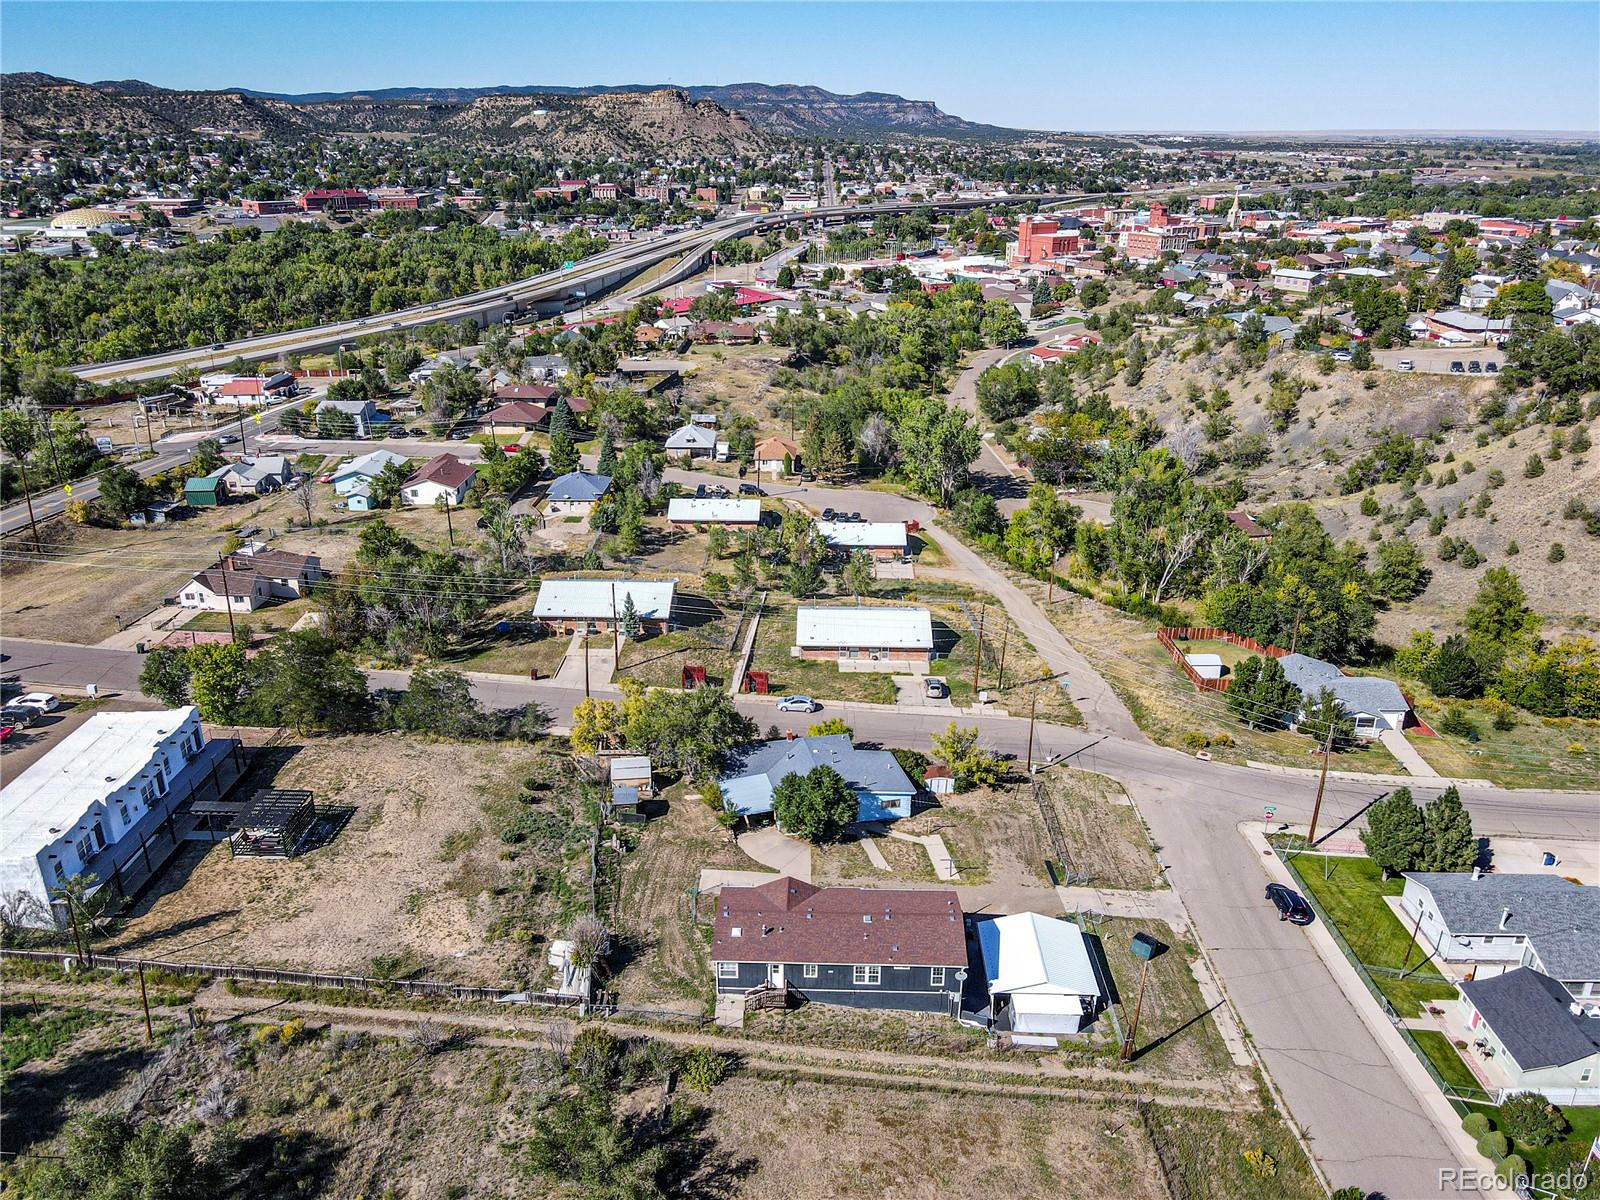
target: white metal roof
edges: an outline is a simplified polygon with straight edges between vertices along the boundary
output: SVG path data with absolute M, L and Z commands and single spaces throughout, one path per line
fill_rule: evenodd
M 759 499 L 717 498 L 675 498 L 669 501 L 667 515 L 669 522 L 688 523 L 743 523 L 754 524 L 759 522 L 761 509 Z
M 844 606 L 840 607 L 800 607 L 796 617 L 796 643 L 803 647 L 854 647 L 931 650 L 933 644 L 930 611 L 924 608 Z
M 536 618 L 555 619 L 586 618 L 590 619 L 609 618 L 615 613 L 621 615 L 626 598 L 631 595 L 636 611 L 641 618 L 656 620 L 667 619 L 671 613 L 676 581 L 611 580 L 607 579 L 548 579 L 541 582 L 533 613 Z
M 117 791 L 148 766 L 158 747 L 197 712 L 193 705 L 171 711 L 96 713 L 0 791 L 0 866 L 10 884 L 9 868 L 16 860 L 30 860 L 79 821 L 91 805 Z
M 836 522 L 818 521 L 817 526 L 818 532 L 829 545 L 854 548 L 905 547 L 907 543 L 906 527 L 903 522 Z
M 1026 912 L 999 917 L 992 924 L 999 937 L 997 977 L 990 980 L 990 992 L 1003 993 L 1031 991 L 1099 995 L 1099 985 L 1081 928 L 1070 922 Z

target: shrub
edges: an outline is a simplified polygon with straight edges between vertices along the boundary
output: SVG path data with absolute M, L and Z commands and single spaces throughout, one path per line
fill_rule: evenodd
M 1518 1181 L 1528 1179 L 1528 1164 L 1522 1156 L 1512 1153 L 1499 1162 L 1497 1173 L 1501 1179 L 1514 1184 Z
M 1496 1131 L 1492 1131 L 1477 1140 L 1476 1147 L 1479 1154 L 1493 1162 L 1498 1163 L 1505 1158 L 1509 1150 L 1509 1142 L 1503 1133 Z
M 1530 1146 L 1546 1146 L 1566 1132 L 1569 1126 L 1560 1111 L 1539 1093 L 1523 1092 L 1513 1096 L 1500 1105 L 1500 1126 L 1509 1137 Z
M 1190 730 L 1185 733 L 1182 740 L 1185 747 L 1191 750 L 1197 751 L 1206 749 L 1210 744 L 1210 739 L 1203 733 L 1197 730 Z
M 727 1057 L 707 1047 L 700 1046 L 692 1049 L 683 1057 L 681 1071 L 685 1085 L 692 1089 L 707 1094 L 728 1075 L 730 1063 Z
M 1242 1152 L 1242 1157 L 1251 1173 L 1258 1178 L 1270 1178 L 1275 1176 L 1277 1172 L 1277 1165 L 1275 1159 L 1262 1148 L 1257 1147 Z
M 1493 1130 L 1493 1125 L 1488 1115 L 1480 1111 L 1471 1111 L 1461 1120 L 1462 1130 L 1476 1142 L 1480 1140 Z
M 1457 704 L 1447 707 L 1438 724 L 1439 731 L 1448 735 L 1470 738 L 1475 738 L 1477 731 L 1464 709 Z
M 1559 563 L 1565 559 L 1565 549 L 1563 543 L 1557 542 L 1553 542 L 1550 547 L 1547 554 L 1547 561 L 1551 563 Z

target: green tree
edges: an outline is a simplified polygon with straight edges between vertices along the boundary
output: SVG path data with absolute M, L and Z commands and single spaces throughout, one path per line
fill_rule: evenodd
M 178 707 L 190 703 L 190 671 L 184 651 L 172 647 L 158 646 L 146 654 L 139 681 L 139 691 L 169 707 Z
M 1469 699 L 1480 695 L 1483 689 L 1483 674 L 1477 660 L 1469 649 L 1466 639 L 1457 634 L 1446 639 L 1429 657 L 1418 676 L 1436 696 Z
M 1501 1129 L 1510 1138 L 1529 1146 L 1547 1146 L 1567 1133 L 1571 1127 L 1563 1113 L 1538 1092 L 1520 1092 L 1504 1100 L 1500 1106 L 1498 1116 Z
M 60 1157 L 48 1160 L 34 1183 L 31 1194 L 41 1200 L 204 1200 L 217 1194 L 222 1181 L 215 1165 L 197 1153 L 187 1132 L 152 1121 L 137 1122 L 121 1112 L 78 1117 L 68 1127 Z
M 392 714 L 395 725 L 400 729 L 464 740 L 482 737 L 492 733 L 494 723 L 472 695 L 469 680 L 460 672 L 430 665 L 413 671 L 406 691 L 393 706 Z
M 757 732 L 754 722 L 734 708 L 731 698 L 720 689 L 702 688 L 689 692 L 654 691 L 625 703 L 623 729 L 628 746 L 651 757 L 657 771 L 676 772 L 697 780 L 714 775 L 732 746 L 754 740 Z
M 328 635 L 316 629 L 278 634 L 253 664 L 260 674 L 252 703 L 264 723 L 285 724 L 300 734 L 317 729 L 339 731 L 361 728 L 367 721 L 369 701 L 365 676 Z
M 1297 725 L 1297 731 L 1310 737 L 1319 745 L 1327 743 L 1334 752 L 1345 749 L 1355 741 L 1355 723 L 1343 703 L 1330 688 L 1321 688 L 1317 695 L 1305 701 L 1305 708 Z M 1332 735 L 1329 741 L 1330 728 Z
M 595 470 L 597 474 L 608 477 L 615 476 L 617 469 L 617 458 L 613 434 L 608 421 L 603 427 L 596 466 Z
M 0 410 L 0 448 L 16 463 L 32 530 L 36 541 L 38 536 L 31 503 L 31 492 L 28 474 L 28 458 L 37 443 L 37 434 L 31 415 L 19 405 L 9 405 Z
M 836 840 L 844 830 L 858 815 L 858 798 L 839 773 L 830 766 L 821 765 L 804 774 L 796 772 L 783 778 L 773 790 L 773 811 L 778 824 L 785 832 L 818 843 Z
M 121 520 L 125 520 L 131 513 L 142 510 L 150 503 L 153 494 L 149 483 L 131 469 L 120 465 L 114 465 L 103 470 L 98 474 L 99 490 L 98 501 L 101 506 Z
M 871 592 L 875 578 L 875 565 L 871 555 L 865 551 L 859 550 L 850 555 L 841 569 L 839 578 L 842 590 L 854 596 L 858 604 L 863 595 Z
M 1003 422 L 1026 414 L 1038 406 L 1041 400 L 1037 373 L 1022 363 L 1013 362 L 989 368 L 980 375 L 976 387 L 977 402 L 982 413 L 992 421 Z
M 642 621 L 634 602 L 631 592 L 627 592 L 624 596 L 620 617 L 620 628 L 622 635 L 632 641 L 638 641 L 642 636 L 643 628 Z
M 1413 541 L 1402 535 L 1381 542 L 1377 549 L 1378 567 L 1372 574 L 1373 593 L 1387 600 L 1402 601 L 1414 598 L 1426 588 L 1430 575 L 1423 552 Z
M 533 1131 L 524 1145 L 522 1163 L 526 1173 L 549 1182 L 577 1200 L 664 1200 L 678 1192 L 683 1166 L 674 1152 L 675 1145 L 688 1137 L 689 1113 L 679 1104 L 669 1104 L 662 1114 L 648 1119 L 623 1113 L 615 1081 L 603 1076 L 583 1079 L 574 1090 L 560 1093 L 538 1108 L 533 1118 Z
M 1252 728 L 1281 729 L 1294 722 L 1301 708 L 1301 693 L 1287 678 L 1277 658 L 1252 655 L 1241 662 L 1234 668 L 1230 683 L 1223 695 L 1228 705 L 1239 719 Z
M 191 674 L 191 691 L 202 720 L 214 724 L 232 725 L 243 723 L 248 719 L 251 696 L 256 680 L 244 646 L 236 643 L 199 644 L 186 651 L 185 659 Z
M 1509 568 L 1495 567 L 1486 572 L 1464 618 L 1468 646 L 1473 656 L 1486 671 L 1493 672 L 1509 657 L 1531 646 L 1537 637 L 1542 620 L 1528 607 L 1526 594 L 1517 576 Z
M 391 461 L 385 464 L 372 481 L 370 487 L 372 498 L 380 507 L 391 507 L 398 500 L 405 485 L 412 473 L 408 465 Z
M 1386 879 L 1392 874 L 1414 869 L 1421 858 L 1425 841 L 1422 810 L 1415 804 L 1409 788 L 1400 787 L 1370 806 L 1366 814 L 1367 828 L 1361 832 L 1361 840 L 1373 862 L 1381 868 Z
M 191 460 L 191 464 L 199 474 L 209 474 L 223 466 L 225 461 L 221 453 L 221 445 L 215 438 L 205 438 L 196 444 Z
M 564 431 L 551 434 L 550 442 L 549 466 L 551 471 L 558 476 L 577 471 L 580 465 L 579 453 L 570 433 Z
M 1478 841 L 1473 831 L 1470 817 L 1463 806 L 1457 788 L 1453 784 L 1422 809 L 1423 845 L 1417 868 L 1427 871 L 1461 872 L 1471 870 L 1479 858 Z
M 901 455 L 901 468 L 914 490 L 948 505 L 957 487 L 965 477 L 969 464 L 977 458 L 980 446 L 979 433 L 969 414 L 949 406 L 936 397 L 924 396 L 911 401 L 903 406 L 895 431 L 895 439 Z
M 965 791 L 972 787 L 995 786 L 1004 778 L 1004 765 L 996 755 L 979 745 L 979 731 L 974 728 L 960 728 L 953 720 L 942 733 L 931 735 L 932 753 L 950 769 L 959 790 Z

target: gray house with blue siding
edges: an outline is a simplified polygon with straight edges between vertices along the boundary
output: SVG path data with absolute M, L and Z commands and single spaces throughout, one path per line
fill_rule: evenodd
M 742 817 L 772 812 L 774 789 L 790 774 L 805 774 L 824 764 L 836 770 L 858 797 L 857 821 L 887 821 L 909 816 L 917 789 L 890 751 L 855 749 L 848 734 L 833 734 L 774 740 L 734 748 L 719 783 L 727 811 Z
M 765 987 L 785 988 L 805 1001 L 868 1008 L 958 1014 L 968 958 L 963 914 L 955 891 L 948 889 L 821 888 L 793 878 L 783 877 L 756 887 L 723 886 L 717 899 L 711 955 L 717 993 L 744 994 Z

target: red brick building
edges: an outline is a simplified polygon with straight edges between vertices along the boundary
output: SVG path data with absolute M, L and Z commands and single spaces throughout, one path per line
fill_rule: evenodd
M 342 188 L 326 189 L 308 189 L 297 198 L 298 207 L 306 211 L 365 211 L 371 208 L 372 202 L 368 194 L 358 189 L 346 189 Z
M 1048 259 L 1077 253 L 1082 245 L 1077 228 L 1063 230 L 1061 221 L 1054 219 L 1025 216 L 1018 221 L 1018 242 L 1012 256 L 1012 263 L 1037 263 Z
M 246 198 L 241 201 L 241 208 L 244 213 L 252 216 L 279 215 L 296 211 L 297 206 L 295 201 L 287 199 L 260 199 Z

